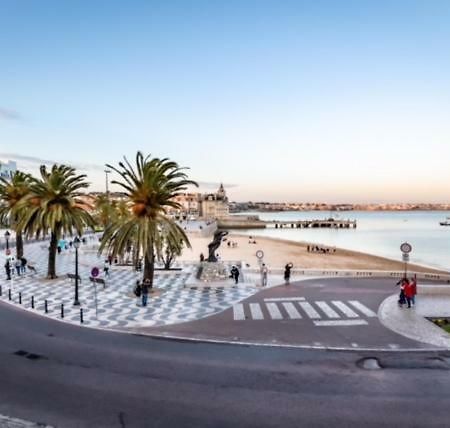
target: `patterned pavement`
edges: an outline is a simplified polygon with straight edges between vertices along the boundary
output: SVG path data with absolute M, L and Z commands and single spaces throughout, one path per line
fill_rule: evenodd
M 105 289 L 100 283 L 96 288 L 89 280 L 90 272 L 95 265 L 102 271 L 100 278 L 104 278 L 103 273 L 104 258 L 97 258 L 97 244 L 93 236 L 79 249 L 79 270 L 82 281 L 79 287 L 79 298 L 81 306 L 73 307 L 74 291 L 74 281 L 67 279 L 66 274 L 74 272 L 75 250 L 64 250 L 57 257 L 57 271 L 59 278 L 55 280 L 45 280 L 48 244 L 41 243 L 28 244 L 25 249 L 25 255 L 30 265 L 36 267 L 37 273 L 28 272 L 22 276 L 14 275 L 13 281 L 6 281 L 4 273 L 1 277 L 1 293 L 0 300 L 9 301 L 9 290 L 11 290 L 11 302 L 40 314 L 80 325 L 80 308 L 83 308 L 83 325 L 97 327 L 117 329 L 143 327 L 160 326 L 196 320 L 222 311 L 257 292 L 256 287 L 246 285 L 237 287 L 227 283 L 226 287 L 214 288 L 205 287 L 200 289 L 184 287 L 187 281 L 193 273 L 194 268 L 193 264 L 178 264 L 181 270 L 168 272 L 155 272 L 154 294 L 149 294 L 148 307 L 142 307 L 139 300 L 133 295 L 133 288 L 140 274 L 133 271 L 130 267 L 112 265 Z M 45 300 L 47 300 L 48 313 L 45 315 Z M 64 318 L 61 317 L 61 303 L 64 310 Z M 97 312 L 94 300 L 97 293 Z M 34 299 L 34 310 L 32 306 L 32 295 Z

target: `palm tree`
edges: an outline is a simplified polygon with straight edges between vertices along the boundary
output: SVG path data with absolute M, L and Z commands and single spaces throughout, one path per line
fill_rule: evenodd
M 30 191 L 22 200 L 19 205 L 28 207 L 19 222 L 20 228 L 29 236 L 37 236 L 44 235 L 50 232 L 50 240 L 47 277 L 51 279 L 56 278 L 56 260 L 57 244 L 63 234 L 73 235 L 74 231 L 81 236 L 86 226 L 93 227 L 94 222 L 88 211 L 91 206 L 79 198 L 83 193 L 79 191 L 87 188 L 89 184 L 85 181 L 86 175 L 77 175 L 75 168 L 64 165 L 53 165 L 49 172 L 44 164 L 40 168 L 40 179 L 34 179 L 30 186 Z
M 111 182 L 120 186 L 126 192 L 129 215 L 111 222 L 105 230 L 100 247 L 100 253 L 107 249 L 108 253 L 114 257 L 123 255 L 132 243 L 135 254 L 142 254 L 144 258 L 144 269 L 143 278 L 152 288 L 155 260 L 155 251 L 158 251 L 162 229 L 173 238 L 190 246 L 189 240 L 183 230 L 172 219 L 167 216 L 167 208 L 180 209 L 180 205 L 174 201 L 174 197 L 185 191 L 188 185 L 198 185 L 193 181 L 189 180 L 184 170 L 187 168 L 180 168 L 177 163 L 167 159 L 151 158 L 151 156 L 144 157 L 139 151 L 136 156 L 136 165 L 134 169 L 125 157 L 124 162 L 120 162 L 117 168 L 111 165 L 106 166 L 121 176 L 121 180 Z
M 8 225 L 15 230 L 16 236 L 16 258 L 19 259 L 23 257 L 23 239 L 22 232 L 18 225 L 21 213 L 19 209 L 19 202 L 29 193 L 30 189 L 31 175 L 18 171 L 17 172 L 12 173 L 9 178 L 3 177 L 0 178 L 0 224 Z

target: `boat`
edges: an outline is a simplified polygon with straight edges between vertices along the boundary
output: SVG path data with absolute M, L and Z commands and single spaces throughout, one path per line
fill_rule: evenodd
M 447 217 L 446 220 L 439 223 L 442 226 L 450 226 L 450 217 Z

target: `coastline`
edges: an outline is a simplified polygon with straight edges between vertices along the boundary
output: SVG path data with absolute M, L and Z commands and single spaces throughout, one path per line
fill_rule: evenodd
M 227 247 L 227 242 L 223 242 L 217 252 L 222 260 L 233 261 L 242 261 L 253 267 L 257 267 L 257 260 L 255 254 L 257 250 L 264 250 L 264 262 L 271 268 L 280 268 L 290 261 L 294 264 L 294 268 L 313 269 L 350 269 L 373 270 L 395 270 L 400 271 L 404 270 L 404 262 L 356 251 L 336 247 L 336 253 L 315 253 L 307 252 L 307 245 L 317 245 L 313 243 L 293 241 L 287 239 L 255 236 L 256 244 L 249 244 L 249 236 L 237 233 L 230 233 L 227 237 L 227 241 L 233 241 L 237 243 L 237 248 Z M 208 245 L 211 241 L 211 237 L 206 238 L 202 237 L 189 236 L 191 243 L 192 249 L 184 249 L 179 259 L 185 261 L 198 261 L 201 252 L 206 258 L 208 254 Z M 408 263 L 408 269 L 420 272 L 427 272 L 440 274 L 449 272 L 431 267 Z

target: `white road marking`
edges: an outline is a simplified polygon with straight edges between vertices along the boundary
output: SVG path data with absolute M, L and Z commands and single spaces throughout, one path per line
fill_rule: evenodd
M 243 304 L 239 303 L 240 304 L 235 304 L 233 307 L 233 314 L 234 320 L 245 320 L 245 316 Z
M 321 315 L 314 309 L 310 303 L 306 302 L 300 302 L 298 303 L 301 307 L 306 313 L 309 318 L 314 319 L 320 319 L 321 317 Z
M 347 326 L 364 325 L 368 325 L 367 321 L 360 319 L 358 320 L 332 320 L 314 321 L 315 326 Z
M 326 302 L 322 301 L 315 301 L 316 305 L 325 313 L 328 318 L 341 318 L 341 316 L 329 306 Z
M 349 318 L 359 318 L 359 315 L 355 312 L 349 307 L 347 305 L 340 301 L 332 301 L 333 305 L 334 305 L 340 310 Z
M 282 304 L 288 314 L 291 319 L 299 319 L 303 317 L 301 315 L 296 308 L 293 303 L 289 302 L 283 302 Z
M 352 301 L 347 302 L 350 304 L 355 308 L 368 317 L 377 317 L 377 314 L 373 311 L 361 303 L 362 302 L 352 300 Z
M 264 319 L 263 313 L 262 313 L 260 305 L 257 303 L 250 303 L 249 305 L 252 317 L 255 320 L 260 320 Z
M 282 297 L 278 298 L 265 298 L 264 301 L 268 302 L 273 301 L 271 302 L 286 301 L 304 301 L 305 299 L 305 297 L 293 297 L 289 298 L 287 297 L 285 298 Z
M 272 319 L 283 319 L 283 317 L 276 303 L 267 303 L 266 306 Z

